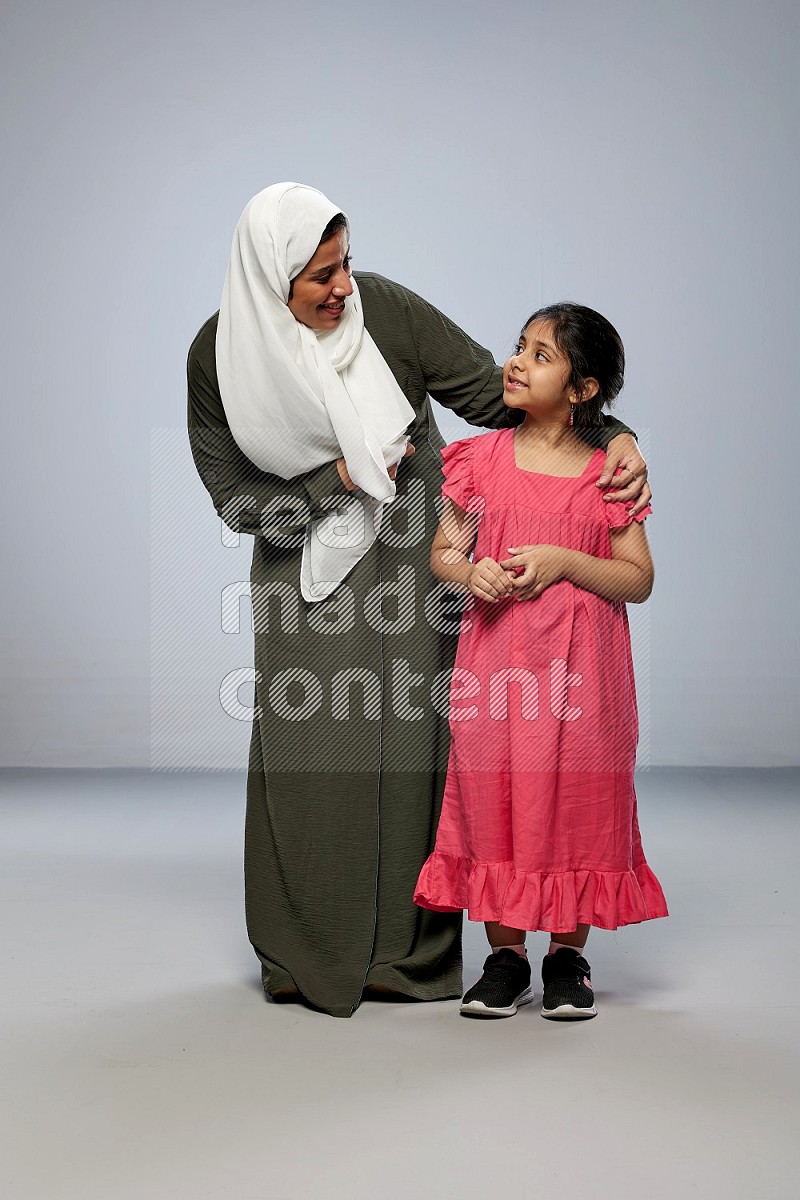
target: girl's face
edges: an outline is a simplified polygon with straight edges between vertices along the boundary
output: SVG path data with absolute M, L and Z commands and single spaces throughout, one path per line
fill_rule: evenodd
M 553 416 L 568 412 L 570 403 L 577 399 L 567 384 L 571 371 L 571 366 L 567 358 L 556 345 L 549 322 L 538 320 L 528 325 L 520 337 L 513 355 L 505 362 L 503 370 L 504 388 L 504 403 L 509 407 Z
M 345 297 L 353 293 L 350 264 L 348 231 L 342 228 L 334 237 L 319 245 L 315 253 L 303 269 L 292 281 L 292 294 L 287 303 L 296 320 L 312 329 L 323 331 L 335 328 L 343 315 Z

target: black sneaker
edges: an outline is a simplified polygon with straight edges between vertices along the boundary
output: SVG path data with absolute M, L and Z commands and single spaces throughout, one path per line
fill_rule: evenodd
M 577 951 L 563 946 L 553 954 L 545 956 L 542 965 L 542 976 L 544 991 L 541 1015 L 547 1019 L 566 1020 L 586 1019 L 597 1015 L 591 983 L 591 971 L 588 963 Z
M 482 978 L 466 992 L 461 1003 L 460 1012 L 464 1016 L 495 1018 L 513 1016 L 520 1005 L 529 1003 L 535 998 L 530 986 L 531 970 L 529 962 L 513 950 L 502 948 L 486 958 Z

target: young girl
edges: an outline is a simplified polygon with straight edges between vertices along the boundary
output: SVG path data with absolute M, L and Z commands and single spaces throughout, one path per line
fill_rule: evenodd
M 505 404 L 526 414 L 520 426 L 452 443 L 443 452 L 445 505 L 431 552 L 431 569 L 440 580 L 465 587 L 474 598 L 464 616 L 450 694 L 451 751 L 436 847 L 419 874 L 415 903 L 438 912 L 467 909 L 470 919 L 484 921 L 491 949 L 481 979 L 463 996 L 462 1014 L 503 1018 L 533 999 L 525 931 L 548 930 L 552 941 L 542 965 L 544 1018 L 575 1019 L 596 1016 L 589 965 L 583 955 L 590 926 L 607 929 L 668 915 L 662 891 L 643 854 L 638 830 L 634 777 L 638 722 L 626 604 L 644 602 L 652 590 L 653 568 L 643 524 L 649 505 L 634 517 L 629 508 L 605 502 L 596 484 L 605 459 L 576 432 L 595 425 L 623 386 L 624 350 L 617 331 L 598 312 L 567 302 L 539 310 L 527 321 L 514 353 L 504 366 Z

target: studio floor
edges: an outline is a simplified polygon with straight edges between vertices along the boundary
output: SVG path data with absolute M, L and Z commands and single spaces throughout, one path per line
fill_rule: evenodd
M 302 1006 L 267 1002 L 244 930 L 241 870 L 243 775 L 84 771 L 3 772 L 2 927 L 2 1194 L 13 1200 L 442 1200 L 496 1197 L 608 1197 L 617 1200 L 784 1200 L 797 1194 L 798 1008 L 800 1001 L 798 841 L 800 770 L 649 770 L 637 776 L 643 844 L 670 904 L 671 917 L 612 933 L 593 930 L 588 947 L 600 1015 L 581 1024 L 542 1021 L 538 1001 L 507 1020 L 477 1022 L 459 1017 L 457 1003 L 365 1002 L 350 1020 L 333 1019 Z M 485 954 L 482 926 L 466 925 L 465 981 L 476 979 Z M 547 946 L 544 933 L 529 938 L 535 964 Z

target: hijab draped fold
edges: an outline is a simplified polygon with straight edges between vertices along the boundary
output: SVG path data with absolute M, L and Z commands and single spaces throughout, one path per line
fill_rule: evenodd
M 287 480 L 342 457 L 359 492 L 333 501 L 331 511 L 307 523 L 301 563 L 301 593 L 307 601 L 322 600 L 331 593 L 370 548 L 379 532 L 383 510 L 396 494 L 387 468 L 401 461 L 409 438 L 405 431 L 416 415 L 366 328 L 356 280 L 336 328 L 317 332 L 296 320 L 287 305 L 291 281 L 313 257 L 327 223 L 341 210 L 314 188 L 294 183 L 280 183 L 261 191 L 248 203 L 236 227 L 221 301 L 216 340 L 216 360 L 221 398 L 231 432 L 240 449 L 259 469 Z

